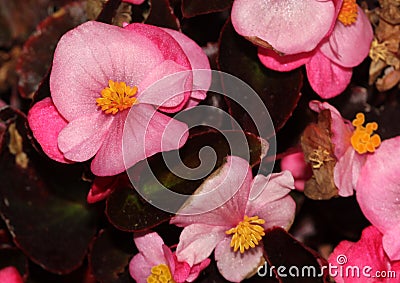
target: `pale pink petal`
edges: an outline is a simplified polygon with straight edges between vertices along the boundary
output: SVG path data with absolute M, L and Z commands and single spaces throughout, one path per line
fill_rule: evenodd
M 138 5 L 142 4 L 145 0 L 123 0 L 123 2 L 132 3 L 130 4 Z
M 197 279 L 198 275 L 199 277 L 200 272 L 206 268 L 207 268 L 211 261 L 208 257 L 207 259 L 206 259 L 200 263 L 196 265 L 194 265 L 191 269 L 190 273 L 186 280 L 188 282 L 192 282 Z
M 364 165 L 366 156 L 358 154 L 353 148 L 352 146 L 349 146 L 347 150 L 343 156 L 338 160 L 334 168 L 334 182 L 338 189 L 338 194 L 343 197 L 347 197 L 353 195 L 353 191 L 356 187 L 362 166 Z
M 379 148 L 373 154 L 369 154 L 364 165 L 361 170 L 356 189 L 358 202 L 366 218 L 384 234 L 397 226 L 400 222 L 400 187 L 399 158 L 393 158 L 400 155 L 400 137 L 396 137 L 391 139 L 383 141 Z
M 257 268 L 264 262 L 263 255 L 263 249 L 262 245 L 256 247 L 251 249 L 247 250 L 242 254 L 238 251 L 233 253 L 233 249 L 230 246 L 231 238 L 226 237 L 222 242 L 220 242 L 217 246 L 215 250 L 215 259 L 217 262 L 217 266 L 219 271 L 224 278 L 232 282 L 240 282 L 251 275 L 255 274 L 257 272 Z
M 236 0 L 233 5 L 231 17 L 233 25 L 238 33 L 244 36 L 255 36 L 269 43 L 274 48 L 280 52 L 287 54 L 294 54 L 313 50 L 326 35 L 330 28 L 334 20 L 335 8 L 332 1 L 307 0 L 303 1 L 283 0 Z
M 176 250 L 176 254 L 179 261 L 186 262 L 191 266 L 198 264 L 210 256 L 216 245 L 226 237 L 225 231 L 229 229 L 222 227 L 218 226 L 202 224 L 193 224 L 184 228 L 180 236 L 180 239 Z
M 83 116 L 70 122 L 60 133 L 58 137 L 58 145 L 60 149 L 64 154 L 64 156 L 68 159 L 79 162 L 85 161 L 94 156 L 102 145 L 105 137 L 109 131 L 110 126 L 114 120 L 103 113 L 99 112 L 88 116 Z
M 65 159 L 63 153 L 59 150 L 58 143 L 58 136 L 61 131 L 68 123 L 60 114 L 55 107 L 51 99 L 52 98 L 46 98 L 41 101 L 37 102 L 30 110 L 27 117 L 29 125 L 32 131 L 34 136 L 41 146 L 44 152 L 51 158 L 59 162 L 67 163 L 71 163 L 72 161 Z
M 163 247 L 164 243 L 161 237 L 155 232 L 150 232 L 148 233 L 138 233 L 134 235 L 134 241 L 137 248 L 144 258 L 152 267 L 161 264 L 166 264 L 168 263 L 165 257 Z
M 383 247 L 390 260 L 395 261 L 396 261 L 400 260 L 400 243 L 399 239 L 400 231 L 400 222 L 399 224 L 388 231 L 387 230 L 383 236 L 383 237 L 382 241 Z
M 87 196 L 87 202 L 89 203 L 93 203 L 101 201 L 107 198 L 114 190 L 118 184 L 119 178 L 118 176 L 110 176 L 106 177 L 96 177 Z
M 190 62 L 191 66 L 193 70 L 193 88 L 196 90 L 191 92 L 191 98 L 185 108 L 189 108 L 194 106 L 206 97 L 207 90 L 209 89 L 211 82 L 211 75 L 210 64 L 207 56 L 199 45 L 191 39 L 182 33 L 174 30 L 170 29 L 163 28 L 163 30 L 170 34 L 179 43 L 183 50 L 186 54 Z
M 343 241 L 338 245 L 330 256 L 328 261 L 333 266 L 337 268 L 332 271 L 339 275 L 334 278 L 337 283 L 354 283 L 365 282 L 374 283 L 380 281 L 373 277 L 376 271 L 386 271 L 390 270 L 390 263 L 383 250 L 382 245 L 382 236 L 376 228 L 371 226 L 364 229 L 361 238 L 358 242 L 354 243 L 347 241 Z M 346 276 L 346 269 L 357 266 L 360 268 L 360 276 Z M 372 269 L 368 272 L 372 277 L 363 276 L 362 272 L 364 267 L 369 267 Z M 339 267 L 343 268 L 342 277 L 338 269 Z M 343 264 L 338 264 L 343 261 L 347 259 L 347 262 Z
M 334 97 L 338 95 L 344 91 L 350 82 L 352 74 L 352 69 L 342 67 L 332 62 L 319 51 L 317 51 L 311 59 L 306 65 L 307 76 L 311 86 L 316 93 L 322 98 L 327 99 Z
M 283 72 L 290 71 L 299 67 L 307 63 L 310 59 L 313 53 L 311 52 L 288 55 L 282 56 L 270 49 L 259 47 L 258 50 L 258 56 L 261 62 L 268 68 L 278 71 Z
M 297 153 L 289 154 L 282 158 L 280 166 L 282 171 L 289 170 L 292 174 L 295 180 L 294 184 L 296 189 L 300 191 L 304 191 L 305 182 L 311 178 L 312 174 L 311 166 L 307 163 L 305 161 L 303 152 L 295 152 Z
M 144 159 L 159 152 L 174 150 L 179 148 L 184 145 L 188 136 L 187 125 L 156 111 L 152 106 L 144 104 L 133 105 L 124 124 L 122 118 L 117 126 L 118 130 L 115 135 L 106 137 L 109 138 L 104 141 L 104 145 L 99 151 L 92 163 L 92 170 L 96 175 L 113 174 L 119 173 L 132 166 Z M 107 158 L 110 154 L 114 161 L 110 160 L 111 163 L 107 163 Z
M 143 78 L 164 60 L 159 48 L 149 39 L 137 32 L 111 25 L 104 24 L 99 22 L 87 22 L 68 32 L 60 39 L 55 52 L 50 80 L 50 87 L 54 103 L 63 117 L 70 121 L 83 116 L 91 115 L 97 111 L 96 98 L 100 97 L 101 90 L 108 86 L 108 80 L 121 81 L 132 87 L 139 84 Z
M 174 109 L 180 105 L 185 101 L 185 92 L 190 91 L 187 89 L 187 80 L 190 79 L 191 72 L 187 71 L 185 73 L 185 68 L 171 60 L 166 60 L 151 71 L 143 80 L 139 85 L 139 89 L 143 90 L 139 96 L 138 94 L 138 103 L 145 103 L 157 106 L 161 106 Z
M 274 227 L 281 227 L 285 229 L 289 229 L 294 219 L 296 206 L 294 200 L 288 195 L 294 188 L 294 179 L 289 171 L 282 171 L 284 172 L 271 174 L 269 178 L 262 175 L 258 175 L 254 178 L 252 188 L 251 195 L 246 212 L 249 217 L 257 216 L 265 221 L 264 228 L 266 229 Z M 263 190 L 259 193 L 261 188 Z
M 192 224 L 209 224 L 214 226 L 233 227 L 243 220 L 249 194 L 252 175 L 248 162 L 242 158 L 231 156 L 227 158 L 227 162 L 203 182 L 203 183 L 189 199 L 175 217 L 171 218 L 171 223 L 180 226 L 186 226 Z
M 323 54 L 338 65 L 345 67 L 354 67 L 360 64 L 368 55 L 373 37 L 373 32 L 371 24 L 367 17 L 361 8 L 358 6 L 358 15 L 357 20 L 354 24 L 347 26 L 343 25 L 340 21 L 337 21 L 334 29 L 328 40 L 321 44 L 320 49 Z
M 149 277 L 151 273 L 151 269 L 154 265 L 146 260 L 144 256 L 143 255 L 139 253 L 134 256 L 131 260 L 129 264 L 129 271 L 132 278 L 138 283 L 147 283 L 147 277 Z
M 1 269 L 0 270 L 0 282 L 9 283 L 22 283 L 24 282 L 22 278 L 17 269 L 13 266 L 9 266 Z
M 343 118 L 337 109 L 328 103 L 326 102 L 321 102 L 314 100 L 309 102 L 309 106 L 312 110 L 318 113 L 323 110 L 327 109 L 330 110 L 331 118 L 331 129 L 332 135 L 331 140 L 334 146 L 335 158 L 340 159 L 344 155 L 348 148 L 351 144 L 350 141 L 354 128 L 351 123 L 351 122 Z

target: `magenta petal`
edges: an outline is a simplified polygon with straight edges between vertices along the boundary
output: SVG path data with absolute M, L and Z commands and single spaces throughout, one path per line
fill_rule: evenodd
M 0 282 L 9 283 L 22 283 L 24 282 L 22 278 L 17 269 L 13 266 L 9 266 L 1 269 L 0 270 Z
M 356 188 L 358 202 L 366 218 L 384 234 L 397 226 L 400 222 L 400 205 L 398 200 L 400 199 L 400 174 L 398 174 L 399 166 L 399 159 L 395 157 L 400 155 L 400 137 L 396 137 L 391 139 L 383 141 L 375 153 L 368 155 L 364 166 L 362 167 Z
M 105 199 L 111 194 L 118 184 L 119 178 L 119 176 L 111 176 L 107 177 L 96 177 L 87 196 L 87 202 L 89 203 L 93 203 L 101 201 Z
M 198 104 L 199 100 L 205 99 L 208 88 L 209 89 L 211 82 L 211 73 L 209 61 L 207 56 L 199 45 L 191 39 L 182 33 L 174 30 L 163 28 L 163 30 L 170 34 L 180 45 L 187 56 L 190 62 L 193 72 L 193 88 L 196 90 L 191 92 L 191 98 L 192 102 L 188 102 L 192 108 L 194 103 Z
M 58 137 L 58 144 L 60 149 L 64 154 L 65 157 L 71 160 L 79 162 L 86 161 L 94 156 L 102 145 L 104 138 L 113 120 L 112 117 L 107 116 L 102 113 L 97 113 L 91 116 L 84 116 L 69 123 L 60 133 Z
M 320 49 L 324 55 L 337 64 L 343 67 L 354 67 L 358 65 L 366 58 L 369 53 L 370 47 L 373 37 L 373 32 L 371 24 L 368 18 L 360 7 L 358 7 L 358 15 L 357 20 L 354 24 L 347 26 L 343 25 L 340 21 L 337 21 L 334 29 L 328 40 L 321 44 Z
M 129 168 L 138 162 L 146 158 L 159 152 L 174 150 L 179 148 L 184 145 L 188 136 L 187 125 L 156 111 L 152 106 L 144 104 L 139 104 L 132 107 L 125 122 L 124 128 L 118 127 L 120 129 L 118 132 L 119 137 L 110 138 L 110 145 L 101 149 L 98 155 L 109 156 L 110 146 L 113 147 L 112 151 L 118 156 L 122 156 L 125 168 Z M 92 169 L 103 172 L 104 166 L 109 167 L 107 171 L 113 169 L 115 165 L 121 170 L 120 163 L 111 166 L 101 163 L 102 158 L 100 156 L 98 160 L 96 155 L 95 161 L 99 163 L 92 164 Z M 119 145 L 111 142 L 113 138 L 121 144 Z
M 151 268 L 155 265 L 153 265 L 147 261 L 143 255 L 139 253 L 134 256 L 131 260 L 129 264 L 129 271 L 132 278 L 138 283 L 147 283 L 147 278 L 151 273 Z
M 71 161 L 66 159 L 63 154 L 59 149 L 58 144 L 58 136 L 62 129 L 66 126 L 68 122 L 62 117 L 55 107 L 51 99 L 52 98 L 46 98 L 41 101 L 37 102 L 30 110 L 27 117 L 29 125 L 32 131 L 34 136 L 37 140 L 41 146 L 44 152 L 51 158 L 59 162 L 67 163 L 71 163 Z
M 55 52 L 50 80 L 50 87 L 54 103 L 63 117 L 70 121 L 83 116 L 91 115 L 97 112 L 96 98 L 100 97 L 101 90 L 108 86 L 108 80 L 121 81 L 132 87 L 139 84 L 146 75 L 164 60 L 159 48 L 148 38 L 134 31 L 98 22 L 87 22 L 68 32 L 60 39 Z
M 297 153 L 290 154 L 282 158 L 281 163 L 281 171 L 288 170 L 292 173 L 295 181 L 295 188 L 300 191 L 304 191 L 304 186 L 306 181 L 311 178 L 312 174 L 311 166 L 305 162 L 304 153 L 302 152 L 295 152 Z
M 328 103 L 326 102 L 321 102 L 314 100 L 309 102 L 309 106 L 312 110 L 318 113 L 326 109 L 330 110 L 331 118 L 332 119 L 331 124 L 331 129 L 332 135 L 331 140 L 334 145 L 334 150 L 335 156 L 338 160 L 344 155 L 348 148 L 351 144 L 350 141 L 354 128 L 351 123 L 351 122 L 343 118 L 337 109 Z
M 334 168 L 334 182 L 338 189 L 338 194 L 343 197 L 347 197 L 353 195 L 353 191 L 356 187 L 358 179 L 359 178 L 361 169 L 364 164 L 366 156 L 358 154 L 353 148 L 352 146 L 349 146 L 347 151 L 345 153 L 337 162 Z
M 400 222 L 399 224 L 388 231 L 383 235 L 382 243 L 385 251 L 388 256 L 392 261 L 396 261 L 400 260 L 400 243 L 399 239 L 400 231 Z
M 240 282 L 251 275 L 255 274 L 257 272 L 257 268 L 264 262 L 263 255 L 263 246 L 258 246 L 254 248 L 245 251 L 242 255 L 239 251 L 234 253 L 230 245 L 231 238 L 227 237 L 221 242 L 217 246 L 215 250 L 215 258 L 219 271 L 224 278 L 232 282 Z
M 132 3 L 130 4 L 138 5 L 142 4 L 145 0 L 123 0 L 123 2 Z
M 283 72 L 290 71 L 303 65 L 307 63 L 310 59 L 313 53 L 312 52 L 289 55 L 282 56 L 272 50 L 264 48 L 258 47 L 258 56 L 261 62 L 267 67 L 273 70 Z
M 201 271 L 208 267 L 211 261 L 208 257 L 207 259 L 206 259 L 200 263 L 196 265 L 194 265 L 191 269 L 190 273 L 186 280 L 188 282 L 192 282 L 197 279 Z
M 229 229 L 226 228 L 212 225 L 198 224 L 193 224 L 184 228 L 180 236 L 180 239 L 176 250 L 176 254 L 179 261 L 183 262 L 183 261 L 187 262 L 191 266 L 197 264 L 208 258 L 218 243 L 223 240 L 226 236 L 225 231 Z
M 227 162 L 209 177 L 202 184 L 183 206 L 176 216 L 171 219 L 171 223 L 180 226 L 186 226 L 192 224 L 211 224 L 215 226 L 229 227 L 230 228 L 235 226 L 243 219 L 249 195 L 250 187 L 252 176 L 248 162 L 242 158 L 232 156 L 228 157 Z
M 233 25 L 237 32 L 243 36 L 255 36 L 269 43 L 274 48 L 280 52 L 287 54 L 293 54 L 305 52 L 313 50 L 326 35 L 330 28 L 334 20 L 335 8 L 332 1 L 326 1 L 308 0 L 302 1 L 280 0 L 235 0 L 233 5 L 231 17 Z
M 306 65 L 306 69 L 309 82 L 313 89 L 320 97 L 324 99 L 328 99 L 336 96 L 345 90 L 350 82 L 352 74 L 352 69 L 342 67 L 332 62 L 319 51 L 317 51 L 311 59 Z

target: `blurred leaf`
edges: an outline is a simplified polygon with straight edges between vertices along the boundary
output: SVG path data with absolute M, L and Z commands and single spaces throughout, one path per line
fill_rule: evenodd
M 24 98 L 31 98 L 48 72 L 52 62 L 54 51 L 59 40 L 63 34 L 86 21 L 87 21 L 83 3 L 75 2 L 62 8 L 39 24 L 35 33 L 26 41 L 17 66 L 17 70 L 20 76 L 18 84 L 20 93 Z
M 147 24 L 178 30 L 180 29 L 180 24 L 178 18 L 176 17 L 172 8 L 170 5 L 168 0 L 152 0 L 151 2 L 149 15 L 145 21 L 146 25 Z
M 183 0 L 182 3 L 182 12 L 184 17 L 188 18 L 203 14 L 206 14 L 221 11 L 229 9 L 232 6 L 233 0 L 206 0 L 208 1 L 200 0 Z
M 26 257 L 21 251 L 16 248 L 7 247 L 4 247 L 0 248 L 0 269 L 10 266 L 14 266 L 19 272 L 21 276 L 26 278 L 28 275 L 28 262 Z
M 97 238 L 94 240 L 89 257 L 91 268 L 96 279 L 97 280 L 102 283 L 129 283 L 134 282 L 130 276 L 127 267 L 131 258 L 134 256 L 134 248 L 133 235 L 109 229 L 110 230 L 102 230 Z
M 122 1 L 123 0 L 108 0 L 104 5 L 102 10 L 98 16 L 96 20 L 104 23 L 111 24 L 114 17 L 115 17 L 117 10 L 120 5 Z
M 141 193 L 152 199 L 159 198 L 165 187 L 175 192 L 186 195 L 188 197 L 194 192 L 205 179 L 204 175 L 208 176 L 212 171 L 221 166 L 225 157 L 232 154 L 237 156 L 246 157 L 246 152 L 250 150 L 250 164 L 253 165 L 260 163 L 260 156 L 264 153 L 265 149 L 263 144 L 257 136 L 247 133 L 245 135 L 246 141 L 241 140 L 241 133 L 237 131 L 227 131 L 222 133 L 211 130 L 192 135 L 180 150 L 164 153 L 167 159 L 179 152 L 179 155 L 183 163 L 187 168 L 182 167 L 177 164 L 172 164 L 173 171 L 179 170 L 182 176 L 190 176 L 192 180 L 187 180 L 177 176 L 165 165 L 162 153 L 157 154 L 139 163 L 129 170 L 129 176 L 136 176 L 140 179 L 137 183 L 140 188 Z M 171 214 L 163 211 L 146 202 L 138 193 L 134 188 L 118 188 L 107 200 L 107 204 L 106 213 L 111 223 L 117 228 L 124 231 L 136 231 L 145 230 L 156 226 L 161 223 L 170 219 Z M 199 158 L 200 149 L 212 148 L 216 155 L 215 164 L 213 163 L 211 167 L 200 169 L 201 159 L 208 162 L 214 158 L 209 155 L 210 151 L 201 153 Z M 164 200 L 172 202 L 169 204 L 177 209 L 183 204 L 181 200 L 174 202 L 176 200 Z M 146 166 L 147 161 L 152 172 L 145 171 Z M 196 172 L 189 172 L 189 168 L 196 168 Z M 231 152 L 230 147 L 237 149 L 237 152 Z M 228 142 L 224 135 L 228 137 L 230 142 Z M 232 141 L 238 143 L 233 146 Z M 198 180 L 196 177 L 200 176 Z
M 282 228 L 274 228 L 269 230 L 263 238 L 267 267 L 275 267 L 273 271 L 276 271 L 280 266 L 284 266 L 286 269 L 282 273 L 289 275 L 286 277 L 280 277 L 281 282 L 286 283 L 294 282 L 295 283 L 323 283 L 328 282 L 328 270 L 325 268 L 322 276 L 321 271 L 321 265 L 327 265 L 327 262 L 323 259 L 315 252 L 307 248 L 300 242 L 295 239 Z M 260 276 L 256 275 L 253 277 L 261 277 L 265 279 L 269 278 L 269 272 L 263 277 L 265 271 L 265 267 L 260 270 Z M 289 271 L 290 267 L 295 274 L 299 270 L 300 276 L 290 276 Z M 316 276 L 312 276 L 312 268 L 314 268 Z M 311 275 L 308 277 L 308 267 L 310 267 Z M 305 276 L 301 276 L 303 267 L 305 267 L 304 272 Z
M 241 79 L 248 84 L 255 90 L 262 100 L 267 108 L 274 124 L 276 132 L 279 131 L 290 117 L 298 102 L 301 95 L 300 90 L 301 90 L 303 77 L 300 68 L 289 72 L 278 72 L 267 69 L 259 60 L 257 54 L 257 48 L 251 43 L 236 33 L 229 19 L 222 31 L 220 38 L 220 47 L 218 61 L 220 70 L 233 75 Z M 237 104 L 229 100 L 231 108 L 231 114 L 245 130 L 257 134 L 257 131 L 252 120 L 246 112 Z
M 87 208 L 85 195 L 89 188 L 89 183 L 83 182 L 81 178 L 83 169 L 81 165 L 65 165 L 39 157 L 28 141 L 27 132 L 25 127 L 26 119 L 23 115 L 7 107 L 0 110 L 0 124 L 7 126 L 7 130 L 0 155 L 0 206 L 1 215 L 13 236 L 15 244 L 33 261 L 51 272 L 62 274 L 68 273 L 80 266 L 85 256 L 89 244 L 96 231 L 96 217 L 92 210 Z

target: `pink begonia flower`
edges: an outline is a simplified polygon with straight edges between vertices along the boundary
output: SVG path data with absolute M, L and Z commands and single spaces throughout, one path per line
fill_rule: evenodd
M 35 137 L 49 157 L 60 162 L 81 162 L 94 158 L 91 164 L 91 169 L 96 176 L 109 176 L 118 174 L 139 161 L 158 152 L 177 149 L 184 144 L 188 136 L 187 125 L 165 115 L 158 111 L 173 113 L 185 108 L 191 107 L 204 98 L 211 81 L 208 59 L 199 46 L 182 34 L 153 26 L 135 23 L 122 28 L 97 22 L 87 22 L 68 32 L 60 40 L 55 52 L 50 80 L 51 98 L 47 98 L 35 104 L 28 114 L 28 121 Z M 130 141 L 128 152 L 123 150 L 122 141 L 123 137 Z M 191 72 L 199 66 L 206 72 Z M 128 117 L 129 110 L 134 113 Z
M 192 282 L 199 276 L 199 273 L 209 265 L 211 259 L 205 259 L 198 264 L 190 267 L 188 263 L 178 261 L 176 255 L 164 243 L 161 237 L 156 232 L 152 232 L 145 234 L 135 234 L 134 241 L 139 251 L 139 253 L 132 258 L 129 265 L 129 270 L 132 277 L 134 279 L 139 283 L 156 282 L 173 282 L 177 283 Z
M 383 235 L 383 248 L 391 260 L 400 260 L 400 243 L 399 239 L 400 231 L 400 169 L 398 157 L 400 153 L 400 136 L 382 141 L 380 148 L 372 155 L 368 156 L 364 166 L 361 170 L 359 179 L 356 188 L 356 196 L 361 209 L 366 217 Z
M 294 178 L 294 182 L 295 188 L 299 191 L 304 191 L 305 182 L 312 177 L 312 170 L 310 164 L 306 163 L 304 157 L 304 152 L 297 152 L 287 155 L 281 159 L 281 171 L 287 170 L 291 172 Z
M 294 179 L 288 171 L 271 175 L 267 177 L 258 174 L 253 180 L 248 162 L 242 158 L 231 156 L 223 166 L 208 178 L 203 183 L 183 207 L 176 216 L 171 219 L 171 223 L 184 228 L 180 237 L 176 252 L 178 260 L 186 262 L 191 266 L 198 264 L 208 257 L 215 248 L 215 259 L 220 272 L 228 281 L 239 282 L 255 273 L 258 267 L 264 263 L 262 238 L 265 234 L 264 231 L 275 226 L 288 229 L 294 220 L 295 208 L 295 202 L 288 194 L 294 187 Z M 218 207 L 211 210 L 207 207 Z
M 334 250 L 328 260 L 332 267 L 330 271 L 331 274 L 337 283 L 356 283 L 363 282 L 367 283 L 390 282 L 398 282 L 398 277 L 400 274 L 400 261 L 391 261 L 384 252 L 382 245 L 382 235 L 377 228 L 373 226 L 369 226 L 363 230 L 361 239 L 357 242 L 342 241 Z M 395 273 L 395 277 L 391 276 L 391 277 L 388 276 L 390 271 Z M 355 272 L 358 266 L 359 273 Z
M 314 1 L 291 1 L 235 0 L 232 12 L 232 21 L 238 33 L 247 36 L 256 36 L 271 45 L 274 50 L 267 48 L 259 47 L 259 57 L 262 63 L 268 68 L 279 71 L 290 71 L 305 64 L 309 82 L 315 92 L 325 99 L 331 98 L 343 92 L 349 83 L 352 75 L 352 67 L 359 65 L 368 54 L 373 37 L 373 31 L 370 23 L 364 12 L 357 5 L 355 0 Z M 280 56 L 277 52 L 284 53 Z
M 13 266 L 10 266 L 0 269 L 0 282 L 9 283 L 22 283 L 24 282 L 20 274 L 17 269 Z

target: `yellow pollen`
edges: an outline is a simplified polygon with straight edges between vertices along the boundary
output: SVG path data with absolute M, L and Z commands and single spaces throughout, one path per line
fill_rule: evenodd
M 137 99 L 135 97 L 138 89 L 135 85 L 134 87 L 127 86 L 125 82 L 115 82 L 109 79 L 109 85 L 101 91 L 101 97 L 96 99 L 97 105 L 102 108 L 100 109 L 107 114 L 111 114 L 115 115 L 118 111 L 122 111 L 131 107 L 136 103 Z
M 365 127 L 363 125 L 365 121 L 365 117 L 363 113 L 358 113 L 352 123 L 356 128 L 353 133 L 351 139 L 351 143 L 353 147 L 359 154 L 363 154 L 368 152 L 371 153 L 375 152 L 376 148 L 380 146 L 381 142 L 381 137 L 377 134 L 372 133 L 378 129 L 378 124 L 375 122 L 367 123 Z
M 389 51 L 388 46 L 389 42 L 385 41 L 386 42 L 379 43 L 377 39 L 375 37 L 373 41 L 372 41 L 369 53 L 369 57 L 375 62 L 377 62 L 380 60 L 385 61 L 386 63 L 386 59 L 390 56 L 391 52 Z
M 150 276 L 147 277 L 147 283 L 176 283 L 172 277 L 170 270 L 168 266 L 164 264 L 162 264 L 152 267 Z
M 261 225 L 265 223 L 265 220 L 257 218 L 258 216 L 249 217 L 244 215 L 244 220 L 239 223 L 236 227 L 225 232 L 229 235 L 233 234 L 230 246 L 234 249 L 234 253 L 239 250 L 243 254 L 245 250 L 256 247 L 259 243 L 259 242 L 265 234 L 264 229 Z
M 328 150 L 324 149 L 320 146 L 318 146 L 318 149 L 314 149 L 312 153 L 310 154 L 308 158 L 311 162 L 314 169 L 318 169 L 322 167 L 325 162 L 333 161 L 336 160 L 332 158 Z
M 356 22 L 358 14 L 356 0 L 344 0 L 338 16 L 338 20 L 346 26 L 350 25 Z

